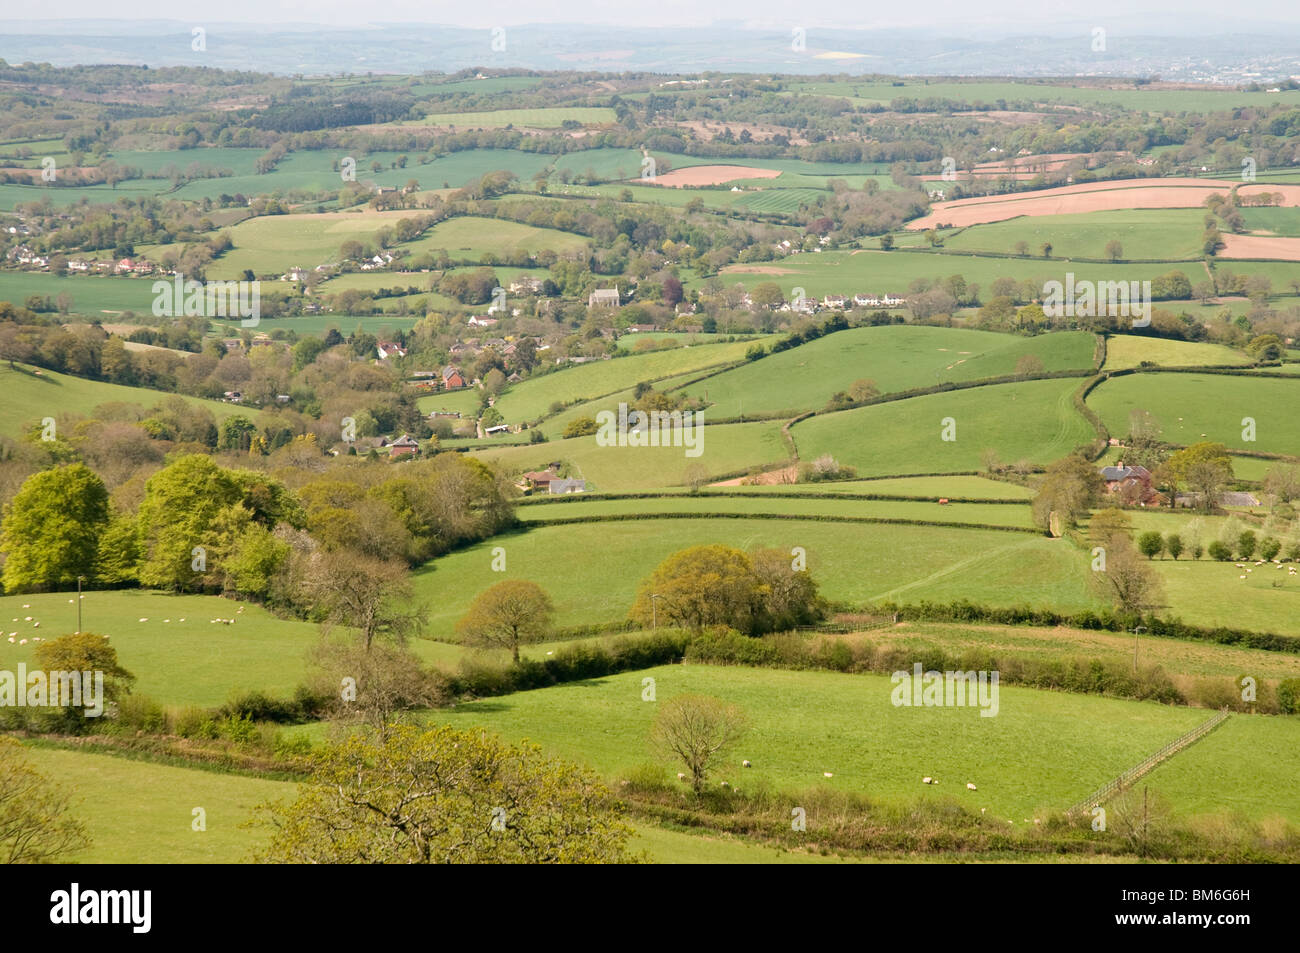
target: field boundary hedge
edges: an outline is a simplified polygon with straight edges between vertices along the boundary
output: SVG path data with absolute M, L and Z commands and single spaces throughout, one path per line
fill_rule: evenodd
M 774 498 L 779 499 L 804 499 L 878 501 L 936 502 L 936 497 L 895 494 L 839 493 L 828 491 L 799 492 L 782 490 L 767 492 L 739 490 L 690 493 L 671 493 L 663 491 L 642 491 L 624 494 L 618 493 L 562 494 L 523 498 L 517 502 L 516 506 L 531 506 L 576 503 L 586 501 L 610 501 L 640 499 L 727 499 L 731 498 L 754 499 Z M 945 497 L 951 503 L 1011 505 L 1028 506 L 1030 499 L 953 497 Z

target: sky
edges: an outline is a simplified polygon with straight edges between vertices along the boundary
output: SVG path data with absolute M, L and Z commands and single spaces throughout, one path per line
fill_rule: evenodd
M 1144 22 L 1153 32 L 1182 33 L 1248 32 L 1251 25 L 1286 24 L 1300 27 L 1300 5 L 1293 0 L 1256 0 L 1249 4 L 1225 4 L 1220 0 L 1090 0 L 1085 5 L 1073 0 L 931 0 L 912 4 L 871 0 L 823 0 L 806 6 L 783 0 L 656 0 L 642 3 L 601 0 L 476 0 L 472 3 L 435 0 L 385 0 L 381 3 L 362 3 L 357 0 L 220 0 L 134 0 L 114 7 L 112 22 L 158 20 L 232 24 L 357 26 L 369 23 L 419 23 L 484 28 L 535 23 L 575 23 L 612 26 L 701 26 L 721 20 L 737 20 L 753 26 L 868 29 L 930 27 L 941 31 L 965 24 L 999 32 L 1058 32 L 1083 24 L 1106 25 L 1107 21 Z M 15 4 L 0 13 L 0 32 L 39 32 L 42 22 L 104 17 L 103 0 L 62 0 L 57 4 Z

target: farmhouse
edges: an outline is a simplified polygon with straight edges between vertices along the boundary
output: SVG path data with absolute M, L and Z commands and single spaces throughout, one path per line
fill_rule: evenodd
M 551 480 L 548 486 L 548 492 L 552 494 L 559 494 L 580 493 L 585 492 L 585 480 L 562 478 Z
M 401 437 L 394 441 L 389 446 L 390 453 L 389 454 L 390 458 L 394 458 L 406 456 L 412 456 L 419 453 L 419 446 L 418 442 L 405 433 Z
M 380 360 L 386 360 L 391 357 L 405 357 L 407 352 L 406 349 L 392 342 L 381 342 L 377 344 L 377 352 Z
M 1101 475 L 1106 484 L 1107 493 L 1119 496 L 1126 502 L 1144 506 L 1158 503 L 1165 498 L 1152 487 L 1152 474 L 1143 466 L 1125 466 L 1122 460 L 1115 465 L 1101 468 Z
M 539 294 L 543 289 L 544 282 L 539 278 L 532 276 L 520 276 L 510 283 L 508 287 L 509 292 L 513 294 Z
M 458 389 L 466 386 L 466 382 L 459 369 L 451 364 L 442 369 L 442 381 L 444 389 Z
M 525 472 L 522 478 L 525 485 L 530 489 L 548 491 L 552 482 L 561 480 L 558 474 L 549 469 L 544 471 L 533 471 Z

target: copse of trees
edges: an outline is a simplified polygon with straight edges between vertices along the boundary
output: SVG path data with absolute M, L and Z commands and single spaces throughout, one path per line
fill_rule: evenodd
M 826 602 L 819 596 L 816 583 L 802 565 L 802 558 L 779 550 L 757 550 L 752 554 L 721 544 L 694 546 L 666 558 L 642 584 L 628 618 L 643 626 L 662 624 L 698 630 L 711 625 L 725 625 L 754 636 L 819 621 L 826 614 Z
M 1047 530 L 1057 531 L 1074 527 L 1100 499 L 1104 491 L 1104 484 L 1096 467 L 1081 455 L 1072 454 L 1049 465 L 1038 491 L 1031 504 L 1031 511 L 1036 524 Z M 1054 516 L 1059 525 L 1053 525 Z

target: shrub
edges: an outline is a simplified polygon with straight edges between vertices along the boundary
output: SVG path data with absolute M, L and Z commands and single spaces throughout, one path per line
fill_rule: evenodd
M 118 703 L 117 723 L 123 728 L 141 731 L 152 734 L 163 733 L 167 728 L 167 716 L 163 707 L 145 696 L 126 695 Z
M 1241 532 L 1238 541 L 1238 548 L 1242 559 L 1247 560 L 1253 558 L 1257 545 L 1255 532 L 1248 530 Z
M 172 731 L 181 737 L 196 739 L 216 739 L 219 734 L 217 722 L 209 712 L 197 707 L 187 707 L 176 714 L 173 719 Z
M 1259 554 L 1262 559 L 1267 560 L 1271 560 L 1275 558 L 1281 549 L 1281 542 L 1275 538 L 1271 537 L 1267 537 L 1260 542 L 1259 549 Z
M 1138 540 L 1138 547 L 1140 552 L 1150 560 L 1163 552 L 1165 547 L 1164 539 L 1159 532 L 1149 531 L 1141 534 Z
M 230 714 L 218 724 L 219 735 L 238 745 L 244 745 L 251 744 L 259 738 L 258 726 L 246 715 Z
M 1177 534 L 1171 534 L 1164 540 L 1164 548 L 1174 560 L 1177 560 L 1183 551 L 1184 545 L 1181 537 Z
M 1284 714 L 1300 714 L 1300 678 L 1290 678 L 1280 682 L 1277 689 L 1278 710 Z
M 1231 561 L 1232 557 L 1232 550 L 1221 541 L 1215 540 L 1210 543 L 1208 547 L 1208 554 L 1212 559 L 1220 561 Z

